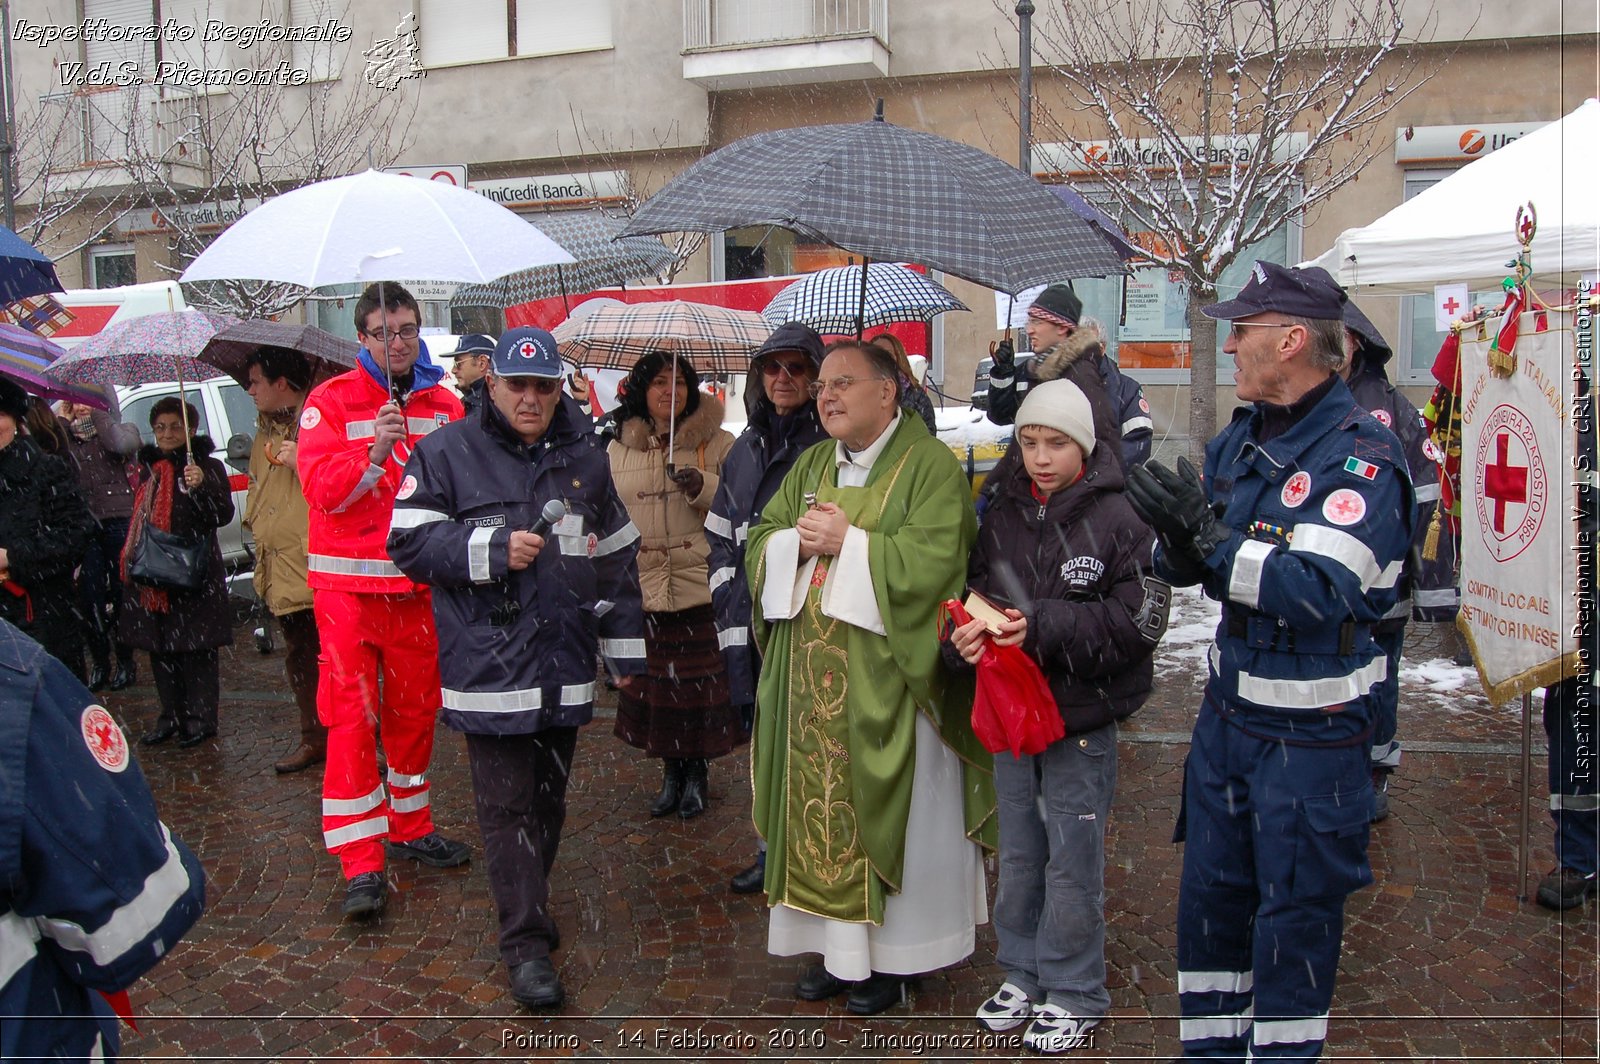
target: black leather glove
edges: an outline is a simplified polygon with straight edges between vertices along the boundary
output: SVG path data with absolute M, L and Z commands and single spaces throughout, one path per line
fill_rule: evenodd
M 991 345 L 991 352 L 992 364 L 991 375 L 1009 376 L 1014 369 L 1015 349 L 1014 343 L 1009 337 Z
M 1229 538 L 1231 531 L 1218 520 L 1207 499 L 1200 477 L 1188 459 L 1179 457 L 1177 473 L 1154 461 L 1135 467 L 1129 472 L 1125 492 L 1130 502 L 1154 531 L 1169 551 L 1190 561 L 1203 563 L 1220 543 Z
M 686 468 L 675 471 L 671 478 L 677 487 L 687 495 L 691 500 L 698 497 L 704 488 L 704 475 L 698 468 Z

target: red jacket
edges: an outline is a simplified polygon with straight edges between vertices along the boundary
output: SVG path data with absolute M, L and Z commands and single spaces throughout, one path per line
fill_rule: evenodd
M 381 467 L 372 465 L 369 458 L 377 412 L 387 399 L 386 390 L 359 367 L 322 383 L 309 393 L 301 416 L 297 457 L 298 471 L 309 509 L 309 550 L 308 583 L 311 588 L 362 593 L 407 593 L 419 588 L 392 563 L 385 548 L 396 494 L 401 486 L 402 469 L 413 445 L 430 431 L 461 417 L 464 411 L 458 398 L 444 385 L 427 386 L 409 395 L 403 407 L 409 434 Z

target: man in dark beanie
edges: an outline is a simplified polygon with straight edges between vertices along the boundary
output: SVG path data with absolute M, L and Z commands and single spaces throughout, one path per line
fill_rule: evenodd
M 1105 338 L 1096 324 L 1082 324 L 1082 302 L 1068 283 L 1047 286 L 1029 308 L 1026 330 L 1035 359 L 1017 370 L 1009 344 L 996 349 L 990 376 L 988 416 L 995 424 L 1012 425 L 1023 394 L 1032 384 L 1062 378 L 1073 380 L 1091 400 L 1100 443 L 1113 445 L 1122 456 L 1124 469 L 1140 464 L 1149 457 L 1153 432 L 1149 408 L 1138 382 L 1122 374 L 1106 354 Z

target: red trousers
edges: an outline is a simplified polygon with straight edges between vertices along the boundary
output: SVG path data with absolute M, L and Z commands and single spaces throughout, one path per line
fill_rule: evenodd
M 327 756 L 323 787 L 322 816 L 325 846 L 340 858 L 345 878 L 384 869 L 384 840 L 409 841 L 433 831 L 427 776 L 440 700 L 437 641 L 429 591 L 401 594 L 354 593 L 316 589 L 314 607 L 321 644 L 317 701 L 319 720 L 328 727 Z M 388 764 L 387 789 L 378 774 L 375 727 L 379 726 Z

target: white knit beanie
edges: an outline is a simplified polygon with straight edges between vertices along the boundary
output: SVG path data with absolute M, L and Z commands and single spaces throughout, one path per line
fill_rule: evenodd
M 1075 383 L 1061 378 L 1036 385 L 1029 389 L 1015 417 L 1015 424 L 1018 429 L 1027 426 L 1042 426 L 1060 431 L 1080 445 L 1086 458 L 1093 453 L 1095 442 L 1095 432 L 1091 405 L 1087 397 Z

